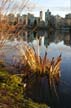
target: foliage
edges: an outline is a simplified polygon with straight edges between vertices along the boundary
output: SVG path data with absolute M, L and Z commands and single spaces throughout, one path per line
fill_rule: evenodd
M 47 108 L 47 106 L 45 105 L 40 104 L 36 103 L 29 99 L 25 99 L 24 96 L 25 90 L 24 92 L 25 88 L 24 90 L 24 84 L 22 82 L 22 78 L 16 75 L 12 75 L 5 71 L 0 71 L 0 107 L 3 108 Z
M 5 67 L 3 62 L 1 60 L 0 65 L 1 63 L 0 67 L 1 71 L 0 72 L 0 104 L 5 106 L 2 107 L 4 108 L 8 107 L 11 108 L 9 107 L 16 108 L 44 108 L 48 107 L 46 105 L 42 105 L 35 103 L 28 99 L 26 100 L 24 96 L 25 96 L 25 94 L 26 90 L 23 82 L 24 82 L 24 80 L 28 80 L 29 81 L 25 81 L 28 84 L 29 86 L 28 82 L 29 82 L 31 86 L 33 81 L 34 82 L 36 78 L 41 77 L 44 75 L 48 75 L 48 81 L 49 79 L 48 83 L 49 83 L 51 87 L 53 84 L 55 89 L 55 80 L 56 82 L 59 78 L 60 67 L 61 61 L 61 54 L 55 61 L 54 56 L 51 61 L 47 58 L 47 52 L 45 52 L 45 54 L 43 58 L 42 59 L 38 53 L 37 55 L 35 49 L 31 47 L 27 44 L 26 43 L 23 45 L 18 46 L 18 50 L 20 51 L 20 55 L 22 55 L 22 57 L 17 67 L 17 63 L 14 67 L 13 70 L 10 71 L 16 70 L 15 69 L 15 68 L 19 70 L 20 74 L 13 75 L 8 73 L 8 72 L 5 71 L 6 68 L 9 68 L 7 67 Z M 12 69 L 10 68 L 7 70 Z M 23 79 L 22 78 L 23 75 Z M 31 82 L 30 80 L 31 78 Z
M 43 104 L 44 105 L 40 104 L 34 102 L 30 99 L 28 100 L 23 101 L 25 102 L 25 108 L 48 108 L 47 105 Z

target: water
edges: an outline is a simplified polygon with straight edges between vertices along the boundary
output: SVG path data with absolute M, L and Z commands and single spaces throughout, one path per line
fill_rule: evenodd
M 71 35 L 67 32 L 63 33 L 65 32 L 60 33 L 58 30 L 57 32 L 49 34 L 46 32 L 40 33 L 42 32 L 38 33 L 32 33 L 32 36 L 30 33 L 29 37 L 25 37 L 26 41 L 28 41 L 29 45 L 31 46 L 33 45 L 36 51 L 36 53 L 41 53 L 39 54 L 43 57 L 45 53 L 45 51 L 47 51 L 48 57 L 50 60 L 52 57 L 56 57 L 55 58 L 61 54 L 62 54 L 61 72 L 61 76 L 59 84 L 57 88 L 57 97 L 56 94 L 54 92 L 50 92 L 50 90 L 48 88 L 48 83 L 47 83 L 48 81 L 46 77 L 43 77 L 39 82 L 39 78 L 35 84 L 29 89 L 29 93 L 30 91 L 31 93 L 32 94 L 27 96 L 30 97 L 34 100 L 38 102 L 42 102 L 47 104 L 53 108 L 71 108 Z M 10 52 L 8 47 L 6 53 L 8 54 L 5 53 L 6 55 L 6 58 L 10 64 L 11 63 L 13 62 L 11 61 L 12 57 L 16 55 L 19 59 L 21 53 L 17 52 L 19 51 L 14 49 L 12 50 L 10 46 L 10 45 L 12 46 L 18 43 L 18 42 L 15 41 L 13 44 L 9 42 L 8 41 L 7 46 L 10 47 Z M 39 41 L 40 46 L 38 46 L 38 39 L 37 41 L 36 37 L 40 38 L 40 43 Z M 21 43 L 20 43 L 18 44 L 23 44 Z M 4 50 L 5 49 L 1 50 L 4 51 Z M 38 49 L 40 50 L 37 50 Z
M 51 60 L 52 57 L 55 57 L 56 58 L 61 52 L 62 56 L 61 71 L 61 76 L 59 84 L 57 88 L 57 94 L 59 96 L 56 96 L 56 94 L 52 93 L 51 94 L 49 89 L 48 91 L 48 87 L 47 78 L 45 77 L 40 80 L 42 81 L 38 81 L 37 79 L 37 81 L 34 85 L 30 90 L 31 92 L 32 90 L 32 95 L 29 96 L 36 101 L 46 103 L 52 107 L 50 108 L 71 108 L 71 35 L 67 32 L 63 33 L 59 33 L 58 30 L 54 35 L 53 33 L 49 35 L 46 33 L 45 32 L 44 36 L 40 36 L 38 37 L 42 37 L 39 48 L 40 52 L 40 55 L 43 57 L 45 51 L 47 51 L 48 55 L 48 56 Z M 36 49 L 37 47 L 36 48 L 37 42 L 37 40 L 35 39 L 36 40 L 32 40 L 32 44 L 35 45 Z

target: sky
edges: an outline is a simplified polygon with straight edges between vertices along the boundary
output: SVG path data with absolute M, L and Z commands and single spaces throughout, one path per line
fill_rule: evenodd
M 45 17 L 45 10 L 46 12 L 48 8 L 52 13 L 54 15 L 59 15 L 63 17 L 66 15 L 64 14 L 71 13 L 71 8 L 70 4 L 71 4 L 70 2 L 71 0 L 0 0 L 0 10 L 2 7 L 2 10 L 4 6 L 4 10 L 6 13 L 10 12 L 11 9 L 11 12 L 15 12 L 16 14 L 17 10 L 18 8 L 18 10 L 21 14 L 25 14 L 26 12 L 26 14 L 30 12 L 31 14 L 32 12 L 35 16 L 39 16 L 39 13 L 41 9 L 43 12 L 43 20 Z M 3 4 L 2 6 L 2 1 L 7 2 L 5 1 L 9 2 L 5 5 Z M 26 6 L 28 8 L 24 8 L 23 11 L 21 11 L 23 6 Z M 17 9 L 15 8 L 18 7 Z M 8 9 L 6 8 L 8 7 Z M 7 12 L 6 10 L 7 9 Z
M 31 2 L 31 3 L 35 4 L 35 7 L 32 11 L 32 13 L 35 13 L 35 15 L 39 15 L 39 11 L 42 10 L 44 13 L 47 9 L 51 9 L 49 10 L 51 11 L 53 15 L 57 15 L 58 14 L 63 17 L 66 15 L 64 14 L 71 13 L 71 8 L 70 3 L 71 5 L 70 0 L 30 0 Z

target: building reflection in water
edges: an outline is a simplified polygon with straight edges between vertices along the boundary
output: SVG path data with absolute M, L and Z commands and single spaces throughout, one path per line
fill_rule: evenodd
M 49 33 L 46 32 L 48 31 L 43 32 L 45 31 L 41 32 L 43 31 L 33 32 L 32 31 L 30 32 L 24 31 L 23 35 L 23 39 L 28 42 L 33 42 L 31 41 L 36 40 L 37 37 L 39 40 L 39 45 L 43 44 L 42 43 L 42 39 L 41 39 L 44 35 L 44 42 L 43 42 L 46 48 L 47 48 L 50 43 L 59 43 L 60 41 L 64 41 L 64 44 L 68 46 L 71 46 L 71 33 L 69 32 L 61 32 L 57 31 L 53 33 L 49 34 Z
M 64 44 L 68 46 L 71 46 L 71 34 L 69 33 L 65 33 L 64 36 Z

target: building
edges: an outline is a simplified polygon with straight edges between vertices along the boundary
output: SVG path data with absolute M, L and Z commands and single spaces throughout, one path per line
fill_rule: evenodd
M 61 17 L 58 15 L 55 16 L 56 22 L 56 27 L 58 27 L 61 22 Z
M 26 15 L 22 15 L 23 24 L 26 25 L 28 24 L 28 16 Z
M 44 12 L 40 11 L 40 21 L 44 20 L 43 19 L 43 13 Z
M 28 25 L 32 26 L 34 24 L 35 20 L 35 18 L 33 14 L 28 13 Z
M 56 22 L 55 18 L 48 9 L 45 13 L 45 26 L 46 26 L 48 30 L 49 28 L 51 32 L 53 30 L 57 27 L 55 27 L 55 22 Z
M 49 8 L 45 13 L 45 25 L 47 26 L 49 21 L 51 17 L 51 11 L 50 13 Z
M 65 17 L 65 21 L 66 25 L 71 26 L 71 14 L 67 14 Z
M 25 15 L 20 16 L 20 14 L 17 14 L 17 22 L 18 24 L 22 24 L 27 25 L 28 23 L 28 17 L 29 16 Z
M 40 22 L 40 18 L 39 17 L 35 17 L 36 22 L 37 26 Z
M 20 17 L 20 14 L 17 14 L 17 23 L 19 24 L 23 24 L 23 20 L 21 15 Z
M 5 23 L 3 24 L 7 23 L 7 16 L 5 15 L 0 14 L 0 22 Z
M 14 14 L 10 14 L 12 13 L 8 14 L 7 19 L 7 23 L 12 25 L 13 24 L 16 22 L 16 16 L 15 18 Z

